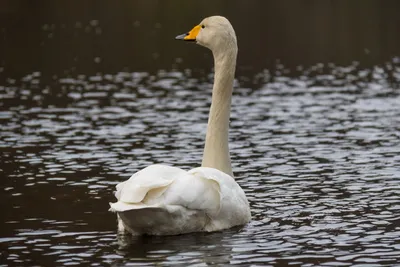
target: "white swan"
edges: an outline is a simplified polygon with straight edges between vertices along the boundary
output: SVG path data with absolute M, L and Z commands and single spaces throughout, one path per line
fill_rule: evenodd
M 213 16 L 205 19 L 188 33 L 177 36 L 177 40 L 193 41 L 208 48 L 213 52 L 215 67 L 215 73 L 213 91 L 204 151 L 202 166 L 188 171 L 165 165 L 151 165 L 133 174 L 128 180 L 117 185 L 116 197 L 118 201 L 110 204 L 110 210 L 118 213 L 118 231 L 127 231 L 134 235 L 148 234 L 153 235 L 170 235 L 201 231 L 215 231 L 245 224 L 250 221 L 251 216 L 248 202 L 243 190 L 235 181 L 233 177 L 228 146 L 228 134 L 231 100 L 237 53 L 237 45 L 235 32 L 230 23 L 226 18 L 219 16 Z

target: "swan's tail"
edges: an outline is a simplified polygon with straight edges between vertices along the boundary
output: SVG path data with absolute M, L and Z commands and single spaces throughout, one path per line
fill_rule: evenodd
M 159 206 L 157 205 L 147 205 L 143 203 L 139 202 L 140 203 L 127 203 L 122 201 L 118 201 L 114 203 L 108 203 L 110 204 L 110 208 L 109 211 L 116 212 L 124 212 L 130 210 L 135 210 L 149 208 L 156 208 Z
M 110 210 L 118 213 L 118 230 L 122 233 L 127 231 L 135 235 L 147 234 L 156 235 L 172 235 L 193 232 L 202 230 L 208 221 L 208 217 L 204 211 L 192 210 L 176 205 L 159 206 L 155 205 L 137 204 L 128 204 L 121 202 L 114 203 L 110 203 L 111 207 Z

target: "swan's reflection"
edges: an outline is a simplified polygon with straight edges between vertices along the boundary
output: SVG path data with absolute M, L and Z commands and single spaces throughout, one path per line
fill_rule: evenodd
M 117 240 L 118 245 L 117 254 L 121 255 L 131 263 L 137 262 L 142 264 L 146 261 L 153 263 L 157 262 L 173 264 L 173 266 L 180 264 L 188 265 L 188 263 L 203 266 L 212 266 L 216 264 L 229 264 L 232 259 L 232 249 L 235 235 L 242 231 L 243 227 L 237 227 L 226 231 L 209 233 L 198 233 L 170 236 L 142 236 L 118 235 Z

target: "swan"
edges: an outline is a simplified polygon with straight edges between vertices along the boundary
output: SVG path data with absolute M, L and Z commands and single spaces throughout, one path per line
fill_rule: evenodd
M 117 213 L 118 233 L 130 233 L 134 235 L 173 235 L 194 232 L 212 232 L 246 224 L 251 218 L 249 203 L 243 190 L 238 184 L 233 177 L 228 144 L 228 133 L 231 101 L 238 48 L 234 29 L 226 18 L 219 16 L 213 16 L 204 19 L 200 24 L 187 33 L 177 36 L 177 40 L 191 41 L 210 49 L 213 53 L 215 70 L 211 104 L 202 163 L 202 166 L 186 171 L 176 167 L 158 164 L 151 165 L 135 173 L 127 180 L 116 185 L 115 196 L 118 202 L 110 203 L 110 210 Z

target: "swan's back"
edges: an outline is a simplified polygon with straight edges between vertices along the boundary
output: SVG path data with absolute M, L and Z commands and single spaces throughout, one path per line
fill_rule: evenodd
M 250 220 L 250 213 L 244 192 L 230 176 L 216 169 L 201 167 L 193 169 L 187 172 L 178 168 L 162 165 L 152 165 L 134 174 L 129 180 L 118 185 L 116 194 L 118 202 L 111 204 L 111 210 L 118 213 L 128 231 L 135 234 L 168 235 L 202 231 L 215 231 L 246 223 Z

